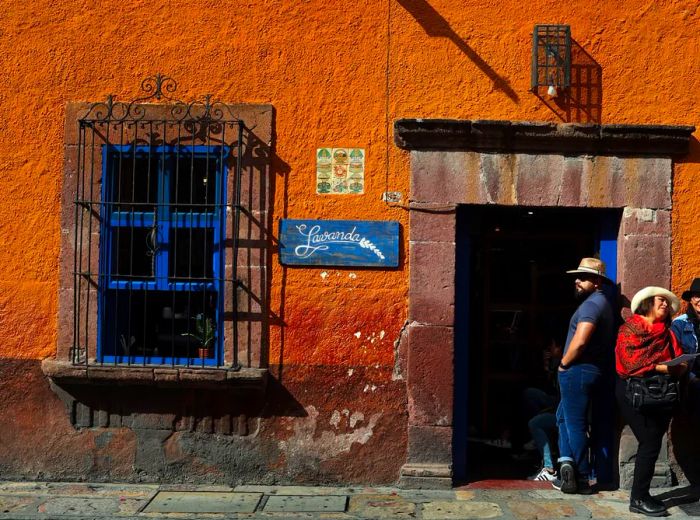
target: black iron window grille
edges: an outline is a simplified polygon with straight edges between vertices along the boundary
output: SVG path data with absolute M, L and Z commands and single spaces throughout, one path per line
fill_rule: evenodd
M 540 86 L 549 89 L 551 95 L 557 95 L 558 91 L 569 88 L 571 81 L 571 34 L 569 25 L 535 25 L 533 34 L 531 78 L 531 89 L 536 93 Z
M 224 359 L 224 338 L 228 333 L 236 346 L 236 327 L 226 327 L 224 315 L 237 312 L 237 257 L 241 204 L 241 165 L 244 122 L 238 119 L 227 104 L 212 101 L 210 96 L 188 104 L 172 98 L 177 86 L 172 79 L 158 74 L 141 82 L 144 96 L 129 103 L 118 102 L 110 95 L 106 102 L 92 104 L 78 123 L 74 211 L 73 340 L 70 355 L 73 364 L 152 365 L 207 367 L 238 366 L 237 348 L 229 349 L 235 359 Z

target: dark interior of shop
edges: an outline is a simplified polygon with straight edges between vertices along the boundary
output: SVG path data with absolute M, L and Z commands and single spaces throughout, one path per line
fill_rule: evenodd
M 554 413 L 556 405 L 556 370 L 560 349 L 564 346 L 569 320 L 577 305 L 574 288 L 574 277 L 564 272 L 575 268 L 582 257 L 600 255 L 601 231 L 617 216 L 607 210 L 481 206 L 459 207 L 458 218 L 455 340 L 455 475 L 458 480 L 525 479 L 541 467 L 542 459 L 529 434 L 528 421 L 538 413 Z M 553 397 L 548 405 L 532 401 L 532 396 L 542 393 Z M 556 437 L 552 441 L 556 452 Z

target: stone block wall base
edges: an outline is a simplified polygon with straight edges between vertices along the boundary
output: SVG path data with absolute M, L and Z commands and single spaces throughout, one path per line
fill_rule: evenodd
M 409 489 L 452 489 L 452 468 L 451 464 L 430 464 L 408 463 L 401 467 L 400 477 L 398 485 L 402 488 Z
M 651 484 L 651 488 L 656 488 L 669 487 L 673 485 L 673 473 L 668 462 L 656 463 L 653 478 Z M 620 488 L 625 489 L 631 489 L 633 480 L 634 467 L 634 463 L 625 463 L 620 465 Z
M 423 477 L 403 476 L 403 475 L 399 478 L 398 487 L 404 489 L 414 489 L 437 490 L 447 490 L 452 489 L 452 478 L 438 477 Z

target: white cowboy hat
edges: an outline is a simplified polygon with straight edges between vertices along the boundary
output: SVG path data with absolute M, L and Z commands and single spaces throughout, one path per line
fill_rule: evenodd
M 566 271 L 569 274 L 590 274 L 599 276 L 605 281 L 609 283 L 614 283 L 611 279 L 606 276 L 606 265 L 602 260 L 595 258 L 582 258 L 577 269 Z
M 672 310 L 672 314 L 676 314 L 679 310 L 680 306 L 680 299 L 673 293 L 663 288 L 655 286 L 650 286 L 642 289 L 636 293 L 632 299 L 630 309 L 634 313 L 637 309 L 643 300 L 655 296 L 663 296 L 670 303 Z

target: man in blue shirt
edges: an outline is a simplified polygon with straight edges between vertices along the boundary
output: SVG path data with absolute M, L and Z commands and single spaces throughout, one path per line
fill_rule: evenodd
M 576 275 L 575 284 L 577 298 L 583 300 L 570 320 L 569 329 L 558 373 L 561 399 L 557 412 L 557 422 L 559 430 L 559 479 L 552 484 L 565 493 L 591 493 L 590 481 L 594 474 L 589 460 L 588 419 L 588 407 L 592 404 L 593 418 L 591 428 L 591 439 L 599 469 L 596 478 L 608 485 L 612 479 L 611 455 L 609 439 L 612 435 L 612 419 L 613 411 L 610 406 L 613 400 L 612 386 L 614 382 L 614 348 L 616 335 L 615 300 L 615 285 L 605 274 L 606 270 L 604 262 L 594 258 L 584 258 L 577 269 L 566 272 Z

